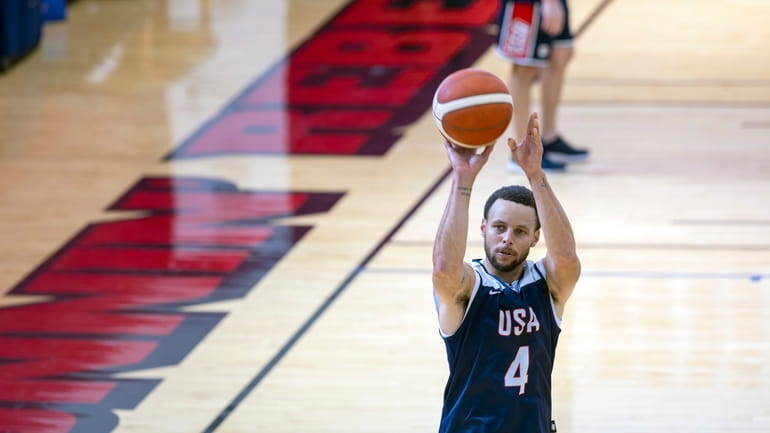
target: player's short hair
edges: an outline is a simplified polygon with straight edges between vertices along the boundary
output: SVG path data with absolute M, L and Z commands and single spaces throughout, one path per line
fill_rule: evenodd
M 484 219 L 487 219 L 489 211 L 494 202 L 499 199 L 505 200 L 521 204 L 532 208 L 535 210 L 536 220 L 536 230 L 540 229 L 540 223 L 537 211 L 536 203 L 532 191 L 524 186 L 516 185 L 508 185 L 500 188 L 492 193 L 488 198 L 485 204 L 483 215 Z

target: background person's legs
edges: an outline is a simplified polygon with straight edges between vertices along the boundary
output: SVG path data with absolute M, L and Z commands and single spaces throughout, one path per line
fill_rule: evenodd
M 544 148 L 544 156 L 553 162 L 563 163 L 583 161 L 588 157 L 589 150 L 574 148 L 560 136 L 557 124 L 557 113 L 561 99 L 561 92 L 568 65 L 574 53 L 574 47 L 570 44 L 553 43 L 549 59 L 549 66 L 542 71 L 541 87 L 542 137 Z
M 558 133 L 556 117 L 558 108 L 561 98 L 561 91 L 567 66 L 574 53 L 574 47 L 567 45 L 553 45 L 548 67 L 542 70 L 541 90 L 542 94 L 541 109 L 542 138 L 544 142 L 549 142 L 553 140 L 557 137 Z
M 531 112 L 531 89 L 538 75 L 543 73 L 543 68 L 539 67 L 512 64 L 511 74 L 510 89 L 514 104 L 513 129 L 513 135 L 517 141 L 521 141 L 524 137 L 529 116 Z M 542 166 L 545 170 L 556 171 L 562 171 L 566 168 L 565 164 L 550 161 L 544 153 L 543 157 Z M 509 169 L 518 172 L 519 168 L 512 159 L 509 163 Z

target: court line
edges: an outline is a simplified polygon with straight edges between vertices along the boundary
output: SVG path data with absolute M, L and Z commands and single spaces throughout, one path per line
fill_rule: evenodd
M 581 272 L 581 279 L 585 277 L 614 278 L 664 279 L 711 279 L 734 280 L 746 280 L 754 282 L 770 279 L 770 273 L 742 273 L 694 272 L 658 272 L 636 271 L 585 271 Z M 365 270 L 366 273 L 387 274 L 428 274 L 432 272 L 429 268 L 400 268 L 372 267 Z
M 665 100 L 655 99 L 566 99 L 561 102 L 560 106 L 585 107 L 591 107 L 595 106 L 606 107 L 615 107 L 634 108 L 643 107 L 666 108 L 701 108 L 705 109 L 724 108 L 770 108 L 770 100 L 753 100 L 749 101 L 735 100 L 718 100 L 714 99 L 706 100 L 697 100 L 675 99 Z
M 770 226 L 770 220 L 718 220 L 714 219 L 712 220 L 706 219 L 702 220 L 692 219 L 675 219 L 671 221 L 672 225 L 702 226 Z
M 733 251 L 765 251 L 770 250 L 770 244 L 653 244 L 631 243 L 578 243 L 578 249 L 582 250 L 587 249 L 610 249 L 633 250 L 659 250 L 663 251 L 678 250 L 693 250 L 724 251 L 728 250 Z M 391 245 L 410 247 L 432 247 L 434 241 L 430 240 L 396 240 L 391 242 Z M 468 246 L 484 246 L 481 241 L 472 240 L 468 242 Z
M 578 243 L 578 249 L 615 249 L 638 250 L 659 250 L 663 251 L 680 250 L 687 250 L 726 251 L 766 251 L 770 250 L 770 245 L 766 244 L 650 244 L 628 243 L 619 243 L 615 244 L 609 243 Z
M 217 428 L 248 395 L 273 369 L 333 303 L 339 296 L 360 273 L 365 270 L 366 266 L 404 225 L 439 187 L 449 175 L 451 171 L 450 166 L 424 194 L 417 202 L 395 225 L 364 259 L 353 270 L 345 279 L 309 317 L 268 362 L 206 428 L 203 432 L 208 433 L 214 432 Z
M 744 121 L 746 122 L 742 122 L 741 126 L 744 128 L 749 129 L 770 129 L 770 122 L 750 121 Z
M 709 87 L 722 88 L 727 87 L 750 88 L 759 88 L 770 87 L 770 80 L 760 79 L 707 79 L 687 78 L 683 79 L 629 78 L 580 77 L 569 79 L 570 86 L 598 86 L 603 85 L 637 87 Z

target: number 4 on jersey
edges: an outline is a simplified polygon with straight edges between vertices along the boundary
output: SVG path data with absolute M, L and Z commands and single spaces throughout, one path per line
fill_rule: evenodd
M 505 387 L 520 387 L 519 394 L 520 395 L 524 394 L 526 384 L 528 380 L 529 354 L 529 346 L 521 346 L 518 350 L 514 359 L 508 368 L 504 380 Z

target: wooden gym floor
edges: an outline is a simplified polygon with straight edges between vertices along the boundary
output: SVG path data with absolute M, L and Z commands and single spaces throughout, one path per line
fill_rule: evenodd
M 432 91 L 443 76 L 459 67 L 478 66 L 507 77 L 508 66 L 491 51 L 495 2 L 473 1 L 463 10 L 445 10 L 438 1 L 390 2 L 383 0 L 134 0 L 80 0 L 70 3 L 67 21 L 47 23 L 41 47 L 0 78 L 0 327 L 0 432 L 109 432 L 436 432 L 447 366 L 431 300 L 430 263 L 432 239 L 448 192 L 446 157 L 428 111 Z M 559 126 L 574 143 L 592 149 L 591 161 L 549 176 L 574 225 L 584 272 L 566 312 L 554 375 L 554 416 L 561 432 L 770 432 L 770 175 L 770 3 L 764 0 L 571 0 L 573 28 L 579 30 L 577 52 L 565 85 Z M 525 180 L 506 171 L 506 151 L 498 144 L 474 191 L 471 220 L 480 220 L 481 203 L 496 186 Z M 483 253 L 479 235 L 471 229 L 469 258 Z

